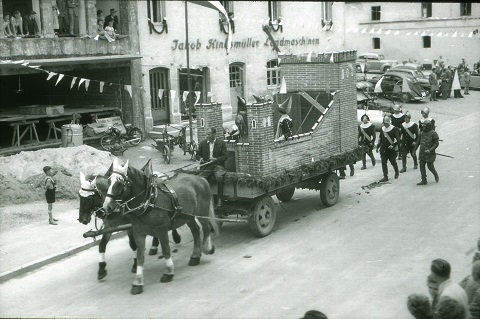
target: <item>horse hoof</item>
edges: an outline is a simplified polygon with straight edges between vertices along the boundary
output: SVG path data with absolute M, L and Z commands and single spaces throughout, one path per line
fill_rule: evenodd
M 149 253 L 149 255 L 156 255 L 158 251 L 158 249 L 156 248 L 150 248 Z
M 171 282 L 173 279 L 174 275 L 172 274 L 166 274 L 162 275 L 162 276 L 160 280 L 160 282 L 164 283 Z
M 195 266 L 199 265 L 200 261 L 200 257 L 191 257 L 189 262 L 188 265 L 191 266 Z
M 107 276 L 107 270 L 99 270 L 97 276 L 98 280 L 101 280 Z
M 135 295 L 137 294 L 141 294 L 143 291 L 143 286 L 139 285 L 132 285 L 131 292 L 131 294 Z

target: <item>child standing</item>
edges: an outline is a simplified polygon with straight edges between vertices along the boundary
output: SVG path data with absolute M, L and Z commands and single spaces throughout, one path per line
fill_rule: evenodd
M 49 222 L 49 224 L 53 225 L 57 225 L 57 219 L 53 218 L 52 211 L 53 203 L 55 202 L 55 198 L 56 184 L 53 178 L 54 175 L 56 174 L 50 166 L 46 166 L 42 169 L 46 175 L 44 183 L 45 189 L 45 195 L 48 206 Z

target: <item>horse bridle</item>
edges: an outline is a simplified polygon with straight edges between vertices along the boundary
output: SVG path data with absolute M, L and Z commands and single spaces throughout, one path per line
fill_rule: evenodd
M 122 188 L 122 190 L 120 194 L 116 195 L 110 194 L 107 189 L 107 192 L 106 197 L 108 197 L 115 201 L 122 201 L 122 200 L 129 191 L 127 193 L 126 189 L 130 190 L 131 183 L 130 179 L 124 174 L 117 171 L 113 171 L 111 175 L 110 175 L 108 179 L 110 180 L 112 178 L 113 174 L 117 174 L 121 177 L 116 178 L 118 179 L 123 183 Z

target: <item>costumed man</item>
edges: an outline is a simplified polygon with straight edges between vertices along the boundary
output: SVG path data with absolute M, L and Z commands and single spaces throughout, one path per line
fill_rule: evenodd
M 277 127 L 275 138 L 275 140 L 279 139 L 280 138 L 286 139 L 291 136 L 293 135 L 292 129 L 293 127 L 293 122 L 291 118 L 289 117 L 288 113 L 290 112 L 292 103 L 291 98 L 290 96 L 289 98 L 279 105 L 278 108 L 279 112 L 281 115 L 278 122 Z
M 405 121 L 402 125 L 402 135 L 401 139 L 402 143 L 402 170 L 401 168 L 400 173 L 406 172 L 406 166 L 407 156 L 409 153 L 412 157 L 414 162 L 414 169 L 418 168 L 417 158 L 415 150 L 418 143 L 419 135 L 419 131 L 418 126 L 415 122 L 411 121 L 411 114 L 407 111 L 405 114 Z
M 226 145 L 223 139 L 216 138 L 216 129 L 212 127 L 209 130 L 205 139 L 200 142 L 197 152 L 196 159 L 200 161 L 201 166 L 199 175 L 207 179 L 213 175 L 216 179 L 217 185 L 217 199 L 218 197 L 217 207 L 222 207 L 223 202 L 224 180 L 226 172 L 225 167 L 225 162 L 228 158 Z
M 439 137 L 437 133 L 432 129 L 432 123 L 427 119 L 423 121 L 424 128 L 420 135 L 420 141 L 419 145 L 420 147 L 419 156 L 421 177 L 421 181 L 417 185 L 427 185 L 427 179 L 426 170 L 425 166 L 427 166 L 434 176 L 436 182 L 440 181 L 439 180 L 439 176 L 434 166 L 434 162 L 436 157 L 435 150 L 439 144 Z M 418 143 L 417 146 L 418 149 Z
M 402 124 L 403 124 L 405 120 L 405 116 L 402 112 L 400 105 L 396 104 L 395 104 L 393 108 L 394 112 L 391 117 L 391 121 L 392 125 L 396 127 L 398 129 L 400 136 L 401 139 L 402 137 Z M 403 145 L 399 144 L 399 152 L 397 161 L 401 159 L 402 150 L 402 146 Z
M 452 85 L 454 76 L 454 69 L 453 71 L 451 65 L 448 65 L 445 70 L 446 75 L 448 79 L 448 83 L 447 96 L 449 98 L 451 98 Z
M 431 124 L 433 130 L 435 130 L 435 120 L 429 116 L 430 111 L 428 107 L 425 107 L 421 112 L 422 117 L 419 121 L 419 130 L 421 133 L 424 129 L 424 122 L 427 120 L 429 120 Z
M 430 101 L 438 101 L 437 98 L 437 92 L 439 88 L 438 82 L 438 78 L 436 72 L 436 67 L 432 68 L 432 73 L 430 73 L 429 77 L 430 89 Z
M 444 62 L 440 60 L 439 65 L 439 66 L 437 70 L 437 76 L 440 78 L 441 82 L 441 87 L 440 87 L 442 99 L 446 100 L 448 96 L 449 86 L 450 80 L 448 72 L 448 69 L 444 67 Z
M 235 124 L 237 127 L 239 135 L 239 139 L 242 139 L 246 137 L 248 133 L 247 120 L 247 116 L 246 103 L 245 99 L 241 98 L 242 97 L 237 96 L 237 114 L 235 118 Z
M 400 139 L 399 130 L 395 126 L 391 125 L 391 119 L 388 115 L 383 118 L 383 125 L 382 130 L 379 137 L 379 142 L 377 145 L 376 151 L 380 153 L 382 165 L 383 177 L 379 182 L 384 182 L 388 181 L 388 171 L 387 162 L 389 161 L 394 169 L 395 173 L 395 179 L 399 178 L 399 173 L 398 166 L 396 160 L 398 150 L 398 146 Z
M 371 123 L 369 118 L 367 114 L 363 114 L 361 118 L 362 123 L 358 127 L 358 135 L 359 145 L 363 145 L 368 149 L 363 153 L 362 158 L 362 164 L 363 164 L 361 168 L 362 170 L 366 169 L 366 155 L 368 154 L 371 160 L 373 166 L 375 166 L 376 162 L 373 152 L 374 147 L 376 138 L 375 125 Z

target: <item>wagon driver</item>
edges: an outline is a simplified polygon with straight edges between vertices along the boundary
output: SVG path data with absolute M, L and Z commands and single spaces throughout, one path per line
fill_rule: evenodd
M 218 200 L 217 207 L 221 207 L 223 203 L 224 180 L 226 172 L 225 167 L 225 162 L 228 158 L 226 145 L 223 139 L 216 138 L 216 128 L 211 127 L 207 132 L 207 137 L 200 142 L 196 157 L 196 159 L 200 161 L 201 166 L 199 175 L 207 179 L 208 180 L 212 175 L 215 176 L 217 183 L 217 192 Z

